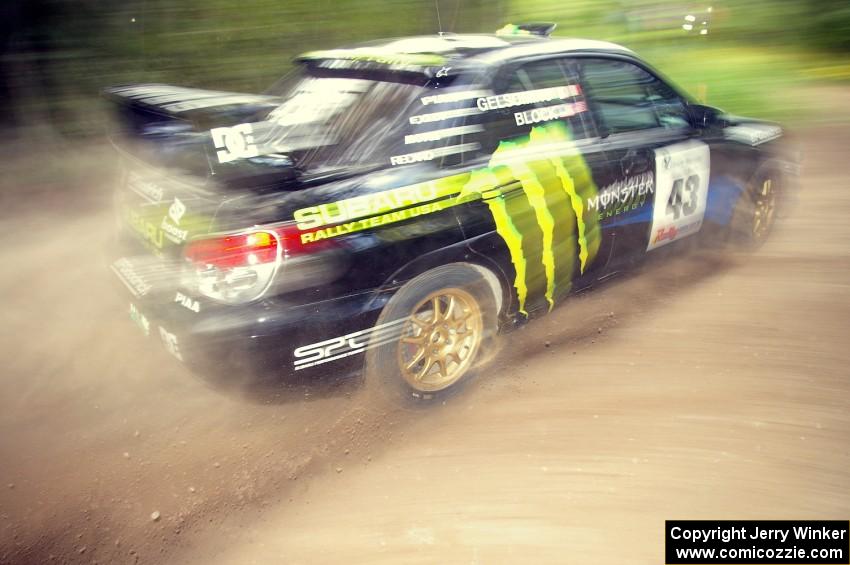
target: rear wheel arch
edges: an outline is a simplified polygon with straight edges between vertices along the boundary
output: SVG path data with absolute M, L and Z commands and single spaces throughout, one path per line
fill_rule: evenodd
M 496 302 L 500 318 L 505 315 L 512 303 L 511 286 L 504 271 L 493 261 L 469 250 L 464 241 L 460 244 L 430 252 L 409 262 L 389 276 L 382 286 L 376 289 L 374 301 L 383 300 L 388 301 L 392 295 L 408 282 L 429 271 L 448 265 L 462 265 L 476 272 L 483 277 L 491 291 Z
M 496 303 L 496 312 L 500 315 L 504 312 L 504 308 L 508 300 L 509 295 L 504 284 L 504 277 L 500 278 L 490 267 L 477 263 L 468 263 L 468 265 L 477 271 L 483 277 L 490 287 L 494 299 Z

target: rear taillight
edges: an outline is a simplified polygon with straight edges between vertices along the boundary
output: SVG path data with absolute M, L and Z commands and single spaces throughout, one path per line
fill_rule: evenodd
M 285 255 L 283 241 L 284 233 L 273 230 L 252 230 L 244 232 L 193 240 L 187 245 L 185 253 L 190 269 L 188 280 L 183 282 L 193 287 L 201 294 L 218 301 L 229 303 L 240 303 L 256 299 L 264 293 L 271 283 Z
M 201 265 L 208 265 L 220 268 L 244 267 L 273 262 L 278 259 L 279 243 L 277 234 L 266 231 L 255 231 L 248 233 L 196 240 L 190 243 L 186 250 L 185 256 L 193 263 Z

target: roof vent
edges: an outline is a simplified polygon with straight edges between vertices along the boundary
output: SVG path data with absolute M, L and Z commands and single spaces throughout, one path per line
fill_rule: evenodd
M 513 24 L 508 24 L 496 31 L 496 35 L 503 36 L 530 36 L 549 37 L 551 33 L 555 30 L 558 24 L 551 22 L 537 22 L 533 23 Z

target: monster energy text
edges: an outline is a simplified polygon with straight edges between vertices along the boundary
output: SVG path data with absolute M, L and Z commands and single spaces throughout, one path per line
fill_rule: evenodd
M 613 183 L 601 189 L 595 197 L 587 199 L 586 203 L 588 210 L 598 210 L 604 218 L 633 209 L 643 203 L 647 195 L 654 193 L 654 173 L 646 172 L 638 175 L 631 176 Z

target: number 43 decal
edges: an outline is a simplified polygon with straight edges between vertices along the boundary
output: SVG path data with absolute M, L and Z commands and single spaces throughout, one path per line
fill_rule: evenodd
M 668 243 L 698 232 L 701 227 L 706 206 L 710 168 L 710 153 L 708 145 L 695 139 L 655 149 L 656 179 L 656 191 L 653 209 L 653 215 L 647 250 L 651 250 Z
M 681 215 L 688 216 L 692 214 L 697 210 L 699 198 L 699 175 L 694 174 L 687 177 L 687 179 L 679 178 L 673 182 L 672 190 L 668 200 L 666 210 L 668 215 L 672 215 L 674 220 L 678 220 Z M 687 202 L 684 201 L 683 194 L 683 187 L 687 198 Z

